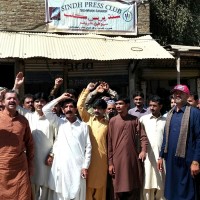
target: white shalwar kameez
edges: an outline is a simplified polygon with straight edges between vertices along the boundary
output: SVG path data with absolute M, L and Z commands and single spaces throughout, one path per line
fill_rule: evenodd
M 145 174 L 144 186 L 143 197 L 146 200 L 151 200 L 158 199 L 160 200 L 165 199 L 164 196 L 164 190 L 165 174 L 165 170 L 164 172 L 160 172 L 157 168 L 157 162 L 159 157 L 159 153 L 161 149 L 163 138 L 164 130 L 166 119 L 165 117 L 161 116 L 157 118 L 151 114 L 147 114 L 149 115 L 141 116 L 140 121 L 144 128 L 147 135 L 149 141 L 146 158 L 144 162 Z M 156 192 L 156 197 L 155 195 Z
M 89 167 L 91 156 L 91 146 L 88 127 L 87 124 L 77 119 L 74 123 L 70 123 L 67 119 L 63 120 L 52 113 L 52 107 L 58 103 L 54 100 L 43 107 L 43 111 L 46 117 L 58 130 L 58 134 L 55 142 L 53 148 L 54 158 L 49 179 L 49 188 L 55 191 L 53 200 L 68 200 L 72 199 L 81 200 L 86 200 L 86 180 L 81 177 L 81 169 L 88 169 Z
M 38 199 L 43 200 L 52 200 L 50 195 L 51 193 L 48 188 L 48 181 L 51 167 L 47 166 L 45 162 L 50 151 L 52 149 L 53 143 L 57 134 L 57 130 L 53 127 L 44 115 L 43 116 L 39 116 L 39 115 L 36 111 L 34 112 L 30 112 L 25 109 L 18 107 L 18 111 L 28 119 L 33 138 L 34 142 L 35 155 L 34 158 L 34 174 L 31 178 L 32 188 L 34 188 L 35 194 L 32 195 L 34 195 L 36 200 Z

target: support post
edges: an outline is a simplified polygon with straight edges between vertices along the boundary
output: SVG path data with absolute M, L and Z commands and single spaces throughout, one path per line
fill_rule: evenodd
M 176 57 L 176 62 L 177 76 L 177 84 L 180 84 L 180 54 L 181 53 L 177 52 Z
M 132 95 L 134 92 L 136 88 L 135 77 L 135 72 L 134 67 L 135 69 L 135 64 L 134 60 L 130 63 L 129 68 L 129 91 L 130 103 L 130 107 L 133 107 Z

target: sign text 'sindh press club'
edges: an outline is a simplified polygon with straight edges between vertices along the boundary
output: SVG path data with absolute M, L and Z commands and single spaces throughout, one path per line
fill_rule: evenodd
M 48 22 L 48 31 L 62 31 L 66 32 L 75 31 L 79 32 L 80 31 L 85 31 L 89 30 L 90 31 L 94 30 L 95 32 L 99 31 L 114 32 L 120 32 L 126 34 L 136 34 L 136 29 L 137 31 L 136 24 L 136 3 L 129 4 L 127 3 L 107 1 L 81 1 L 77 2 L 73 0 L 66 0 L 62 2 L 57 0 L 58 1 L 52 0 L 47 0 L 46 7 L 46 17 Z

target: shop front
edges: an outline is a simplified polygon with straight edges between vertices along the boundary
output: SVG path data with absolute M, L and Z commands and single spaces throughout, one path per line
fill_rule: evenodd
M 59 76 L 64 78 L 64 82 L 63 89 L 67 88 L 73 88 L 79 91 L 90 82 L 105 81 L 109 83 L 110 87 L 123 94 L 130 95 L 137 87 L 138 78 L 142 75 L 134 68 L 138 68 L 137 63 L 143 60 L 152 60 L 173 59 L 173 56 L 162 47 L 149 35 L 135 38 L 111 37 L 96 35 L 64 35 L 52 34 L 0 32 L 0 41 L 2 45 L 0 47 L 0 60 L 8 59 L 14 63 L 14 68 L 9 68 L 15 74 L 19 71 L 23 71 L 25 75 L 25 83 L 23 93 L 34 93 L 40 91 L 49 91 L 54 83 L 54 79 Z

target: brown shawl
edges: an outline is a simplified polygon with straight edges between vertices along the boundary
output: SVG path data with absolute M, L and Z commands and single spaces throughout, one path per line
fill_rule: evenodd
M 186 146 L 188 132 L 189 124 L 190 111 L 191 107 L 188 105 L 187 105 L 185 110 L 183 116 L 181 123 L 181 127 L 179 136 L 177 145 L 176 152 L 175 156 L 185 158 Z M 166 143 L 164 151 L 164 153 L 167 153 L 168 147 L 169 132 L 170 124 L 173 113 L 173 112 L 175 108 L 172 108 L 169 112 L 167 116 L 165 128 L 166 134 Z

